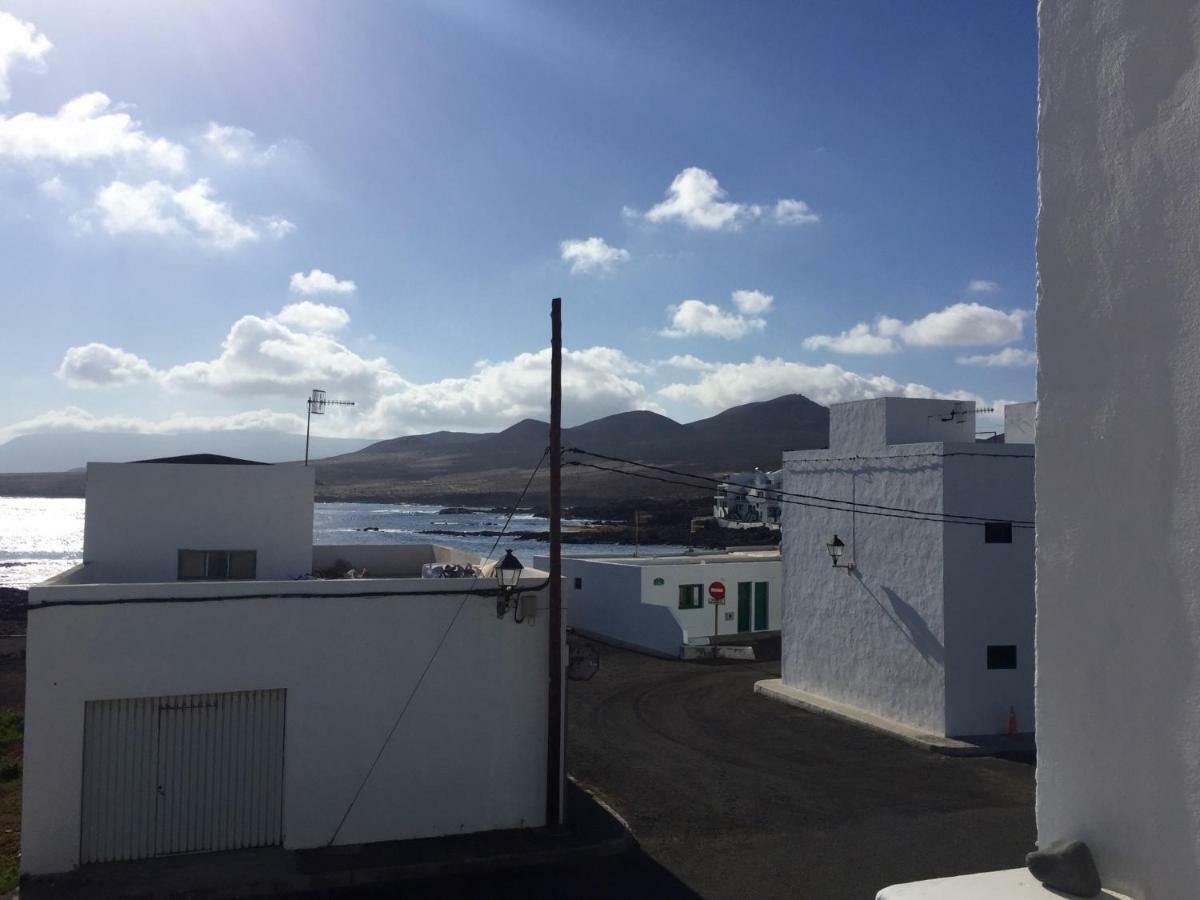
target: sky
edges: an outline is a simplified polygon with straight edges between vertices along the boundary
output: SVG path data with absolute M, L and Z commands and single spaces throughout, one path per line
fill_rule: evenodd
M 269 427 L 301 432 L 310 388 L 357 403 L 322 419 L 322 434 L 376 438 L 446 429 L 484 432 L 547 413 L 550 298 L 564 298 L 566 424 L 631 409 L 650 409 L 687 422 L 738 404 L 798 391 L 823 404 L 877 396 L 943 396 L 995 405 L 1034 397 L 1035 2 L 607 2 L 417 2 L 0 0 L 0 286 L 5 326 L 0 440 L 40 431 L 182 431 Z

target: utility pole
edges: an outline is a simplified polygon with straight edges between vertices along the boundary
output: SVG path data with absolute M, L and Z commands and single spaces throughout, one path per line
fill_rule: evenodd
M 561 557 L 561 441 L 562 361 L 561 298 L 554 298 L 551 307 L 552 322 L 549 450 L 550 464 L 549 487 L 549 530 L 550 552 L 549 585 L 549 699 L 548 722 L 546 822 L 548 827 L 561 826 L 564 821 L 564 725 L 565 715 L 562 650 L 563 639 Z
M 313 389 L 311 396 L 307 401 L 308 416 L 307 417 L 304 465 L 309 466 L 309 448 L 311 429 L 311 421 L 314 414 L 323 415 L 327 406 L 355 406 L 354 401 L 334 400 L 327 400 L 326 391 L 319 389 Z

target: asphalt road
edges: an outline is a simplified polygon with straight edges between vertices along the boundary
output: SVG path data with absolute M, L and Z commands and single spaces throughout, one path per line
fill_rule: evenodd
M 667 661 L 599 645 L 601 669 L 591 681 L 568 684 L 568 770 L 583 784 L 604 799 L 627 820 L 656 878 L 654 893 L 673 891 L 710 898 L 773 898 L 826 900 L 874 898 L 876 890 L 891 883 L 1018 866 L 1035 841 L 1033 765 L 996 759 L 956 759 L 937 755 L 874 732 L 753 695 L 754 681 L 779 675 L 779 662 L 740 663 Z

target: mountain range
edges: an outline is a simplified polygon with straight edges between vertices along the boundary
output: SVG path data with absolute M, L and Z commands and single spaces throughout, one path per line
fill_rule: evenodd
M 547 448 L 548 423 L 527 419 L 497 433 L 438 432 L 394 438 L 339 452 L 326 438 L 317 447 L 337 453 L 317 461 L 317 497 L 324 500 L 504 505 L 514 501 Z M 563 430 L 562 445 L 704 475 L 779 467 L 784 450 L 818 448 L 828 446 L 828 409 L 797 393 L 770 400 L 737 406 L 712 417 L 685 424 L 653 412 L 635 411 L 616 414 Z M 702 489 L 615 475 L 583 467 L 567 466 L 563 478 L 564 501 L 571 505 L 652 498 L 672 499 L 704 493 Z M 62 473 L 55 475 L 0 475 L 0 494 L 67 496 L 82 494 L 82 473 Z M 228 452 L 209 435 L 182 436 L 178 453 Z M 544 465 L 530 483 L 526 504 L 544 504 L 549 487 Z M 144 444 L 125 458 L 136 459 L 165 455 Z M 564 460 L 620 467 L 604 460 L 568 453 Z M 9 444 L 0 447 L 0 469 L 8 467 L 2 452 Z M 262 455 L 240 454 L 269 461 Z

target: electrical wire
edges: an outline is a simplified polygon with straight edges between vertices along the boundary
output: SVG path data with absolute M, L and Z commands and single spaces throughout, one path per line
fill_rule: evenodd
M 965 520 L 971 523 L 984 523 L 1011 520 L 972 515 L 930 511 L 868 503 L 857 501 L 787 491 L 773 487 L 761 489 L 767 499 L 780 499 L 785 496 L 824 503 L 843 504 L 851 509 L 864 512 L 868 509 L 873 509 L 950 520 Z M 709 476 L 684 472 L 670 468 L 597 453 L 578 448 L 568 448 L 566 452 L 577 453 L 613 462 L 622 463 L 710 483 L 722 488 L 728 482 Z M 1018 525 L 1032 527 L 1034 523 L 1028 520 L 1013 521 L 1014 526 Z
M 414 684 L 390 729 L 328 842 L 327 846 L 333 845 L 402 721 L 418 691 L 445 643 L 468 598 L 479 592 L 469 589 L 462 592 L 462 598 L 422 671 Z M 542 465 L 550 452 L 547 446 L 535 466 L 526 484 L 505 521 L 504 525 L 493 544 L 489 556 L 494 552 Z M 497 590 L 488 590 L 489 595 L 496 595 Z M 478 578 L 478 574 L 472 582 L 472 589 Z M 548 578 L 539 588 L 549 583 Z
M 975 526 L 989 522 L 1010 523 L 1008 519 L 995 519 L 978 522 L 950 518 L 934 515 L 912 515 L 856 508 L 852 506 L 832 506 L 806 501 L 780 497 L 776 502 L 810 508 L 881 517 L 946 524 L 959 524 Z M 585 467 L 605 472 L 708 491 L 708 486 L 694 484 L 643 473 L 612 468 L 579 461 L 570 461 L 564 465 L 575 467 Z M 1013 528 L 1033 529 L 1034 524 L 1011 522 Z M 851 501 L 833 501 L 848 504 Z

